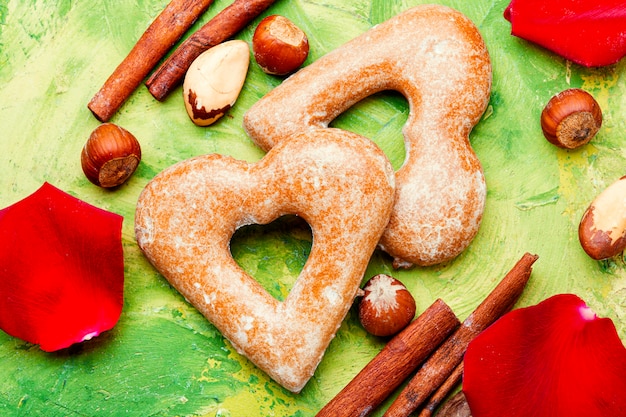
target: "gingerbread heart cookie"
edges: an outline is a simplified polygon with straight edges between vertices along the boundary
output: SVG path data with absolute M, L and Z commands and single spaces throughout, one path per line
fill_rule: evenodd
M 328 126 L 339 115 L 361 100 L 383 90 L 395 90 L 403 94 L 409 103 L 410 111 L 403 132 L 407 158 L 396 174 L 396 201 L 390 222 L 381 239 L 380 247 L 392 256 L 396 267 L 426 266 L 450 261 L 467 248 L 477 233 L 482 219 L 486 197 L 486 184 L 481 165 L 470 144 L 469 135 L 487 107 L 490 98 L 492 69 L 488 52 L 477 27 L 462 13 L 442 5 L 419 5 L 379 24 L 295 73 L 255 103 L 244 115 L 244 127 L 249 135 L 261 148 L 268 150 L 295 132 Z
M 358 135 L 337 129 L 319 129 L 297 134 L 272 149 L 258 162 L 251 164 L 218 154 L 197 157 L 174 165 L 156 176 L 141 193 L 137 206 L 135 224 L 137 242 L 149 260 L 175 288 L 228 338 L 233 346 L 281 385 L 294 392 L 299 392 L 311 377 L 354 300 L 369 260 L 390 218 L 394 196 L 394 171 L 383 152 L 370 141 Z M 312 227 L 313 243 L 309 257 L 287 297 L 282 301 L 275 299 L 256 281 L 238 266 L 229 250 L 229 242 L 237 229 L 247 224 L 266 224 L 285 214 L 299 215 Z

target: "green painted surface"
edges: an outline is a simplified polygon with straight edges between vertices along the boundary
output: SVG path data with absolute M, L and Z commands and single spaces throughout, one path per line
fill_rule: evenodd
M 235 352 L 214 327 L 185 302 L 146 261 L 133 240 L 134 204 L 143 187 L 156 173 L 178 161 L 200 154 L 217 152 L 254 162 L 264 154 L 249 141 L 241 127 L 243 113 L 281 79 L 264 75 L 253 63 L 243 93 L 229 115 L 211 128 L 194 127 L 184 111 L 180 89 L 160 104 L 142 86 L 112 120 L 134 133 L 142 144 L 143 160 L 132 179 L 116 191 L 101 190 L 87 181 L 80 168 L 80 151 L 90 132 L 99 124 L 85 105 L 167 2 L 160 0 L 70 2 L 0 0 L 0 204 L 1 208 L 29 195 L 45 180 L 79 198 L 123 216 L 126 275 L 124 312 L 115 329 L 79 346 L 51 355 L 0 332 L 0 416 L 314 416 L 382 347 L 385 341 L 365 335 L 352 309 L 312 379 L 300 395 L 287 393 Z M 532 305 L 556 293 L 571 292 L 583 297 L 598 314 L 613 318 L 622 339 L 626 340 L 626 269 L 623 257 L 597 263 L 587 257 L 578 244 L 577 228 L 580 217 L 595 195 L 626 172 L 626 61 L 603 69 L 582 69 L 508 34 L 511 26 L 502 17 L 506 0 L 446 1 L 439 2 L 459 9 L 478 25 L 490 50 L 494 71 L 490 108 L 472 134 L 472 144 L 484 166 L 489 191 L 484 221 L 474 243 L 451 264 L 393 272 L 387 255 L 375 253 L 365 278 L 382 271 L 400 278 L 415 295 L 420 311 L 440 296 L 464 319 L 526 250 L 540 255 L 531 281 L 518 305 Z M 308 33 L 311 45 L 310 62 L 389 17 L 426 0 L 280 0 L 267 12 L 287 15 Z M 251 227 L 237 233 L 231 247 L 237 261 L 279 299 L 286 296 L 310 250 L 310 231 L 302 224 L 290 218 L 267 227 Z M 578 151 L 559 150 L 542 139 L 538 118 L 542 107 L 554 93 L 569 87 L 584 87 L 597 98 L 605 113 L 604 126 L 593 143 Z M 400 131 L 408 113 L 405 100 L 396 93 L 384 93 L 363 101 L 335 121 L 333 125 L 367 135 L 381 146 L 397 169 L 405 156 Z M 231 2 L 216 0 L 196 28 Z M 255 24 L 238 35 L 249 43 Z

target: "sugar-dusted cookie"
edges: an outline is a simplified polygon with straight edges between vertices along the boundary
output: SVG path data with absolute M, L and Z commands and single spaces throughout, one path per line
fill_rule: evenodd
M 397 90 L 405 96 L 410 106 L 410 113 L 403 130 L 406 149 L 406 159 L 396 175 L 397 195 L 391 221 L 380 242 L 381 247 L 395 258 L 395 266 L 428 265 L 449 261 L 464 250 L 476 235 L 482 219 L 486 194 L 486 186 L 480 162 L 470 146 L 469 134 L 487 107 L 491 86 L 491 66 L 487 49 L 475 25 L 465 15 L 447 7 L 436 5 L 424 5 L 412 8 L 378 25 L 294 74 L 252 106 L 244 117 L 244 127 L 253 140 L 264 150 L 270 149 L 292 134 L 306 129 L 326 127 L 340 114 L 362 99 L 382 90 Z
M 182 295 L 222 332 L 235 348 L 287 389 L 298 393 L 311 377 L 354 300 L 369 260 L 389 220 L 394 198 L 394 172 L 384 153 L 372 142 L 355 134 L 336 129 L 321 129 L 304 131 L 277 145 L 259 161 L 252 164 L 217 154 L 202 156 L 178 163 L 156 176 L 141 193 L 137 206 L 135 227 L 137 242 L 149 260 Z M 237 229 L 247 224 L 266 224 L 287 213 L 302 217 L 312 229 L 313 242 L 309 258 L 287 297 L 282 302 L 269 295 L 261 285 L 239 267 L 229 252 L 229 242 Z

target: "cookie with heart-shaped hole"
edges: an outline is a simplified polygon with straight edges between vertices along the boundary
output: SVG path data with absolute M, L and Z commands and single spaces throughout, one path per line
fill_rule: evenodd
M 490 100 L 492 71 L 489 53 L 477 27 L 467 16 L 447 6 L 430 4 L 415 6 L 377 25 L 299 70 L 266 94 L 248 109 L 243 119 L 244 128 L 252 140 L 265 150 L 290 137 L 293 132 L 329 126 L 337 117 L 365 98 L 386 90 L 398 91 L 405 97 L 409 106 L 409 114 L 402 131 L 406 153 L 405 159 L 396 174 L 396 199 L 390 222 L 380 241 L 380 247 L 394 258 L 393 266 L 397 268 L 434 265 L 451 261 L 467 248 L 477 234 L 483 218 L 487 189 L 482 166 L 469 141 L 470 132 L 481 118 Z
M 313 374 L 355 298 L 370 258 L 390 218 L 394 197 L 394 171 L 384 153 L 368 139 L 339 129 L 318 129 L 297 134 L 273 148 L 259 162 L 249 163 L 218 154 L 200 156 L 179 163 L 158 174 L 141 193 L 136 209 L 135 230 L 138 244 L 155 268 L 231 342 L 236 349 L 288 390 L 299 393 Z M 310 255 L 287 297 L 282 302 L 273 297 L 235 262 L 229 250 L 230 240 L 238 228 L 251 224 L 267 224 L 286 214 L 300 216 L 310 225 L 313 241 Z

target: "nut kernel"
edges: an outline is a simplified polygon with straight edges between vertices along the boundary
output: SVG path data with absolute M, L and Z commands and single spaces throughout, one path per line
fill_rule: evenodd
M 594 199 L 583 215 L 579 227 L 579 238 L 582 248 L 592 259 L 599 260 L 609 258 L 618 254 L 626 248 L 626 175 L 610 185 Z
M 183 85 L 183 92 L 185 107 L 190 118 L 197 126 L 207 126 L 213 123 L 223 116 L 235 103 L 242 89 L 248 71 L 250 55 L 248 43 L 241 40 L 232 40 L 220 44 L 206 51 L 196 58 L 187 71 Z

